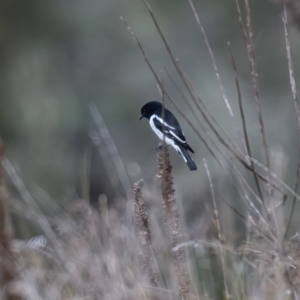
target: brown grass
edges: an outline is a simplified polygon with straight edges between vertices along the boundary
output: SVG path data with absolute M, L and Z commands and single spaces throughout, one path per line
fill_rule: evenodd
M 161 181 L 162 205 L 164 210 L 165 216 L 165 220 L 168 230 L 170 237 L 170 241 L 172 249 L 173 261 L 177 275 L 179 292 L 181 299 L 189 299 L 190 289 L 190 281 L 189 276 L 187 270 L 187 263 L 185 249 L 181 247 L 176 247 L 183 242 L 183 238 L 182 231 L 180 224 L 179 213 L 176 202 L 174 186 L 172 175 L 172 168 L 169 157 L 169 154 L 166 146 L 159 146 L 157 150 L 158 154 L 158 162 L 159 172 L 157 176 Z
M 143 264 L 144 272 L 148 274 L 149 281 L 152 286 L 157 286 L 159 281 L 158 276 L 157 266 L 153 251 L 152 239 L 148 217 L 146 210 L 145 204 L 143 200 L 142 188 L 143 186 L 143 179 L 134 184 L 133 190 L 134 198 L 134 216 L 136 232 L 139 238 L 143 253 Z

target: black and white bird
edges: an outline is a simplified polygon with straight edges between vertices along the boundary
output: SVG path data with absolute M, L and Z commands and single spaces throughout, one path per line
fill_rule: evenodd
M 187 143 L 183 132 L 176 118 L 168 109 L 164 108 L 164 112 L 163 111 L 163 107 L 161 103 L 156 101 L 152 101 L 147 103 L 142 107 L 140 120 L 144 117 L 148 119 L 152 129 L 161 140 L 164 140 L 165 135 L 165 141 L 167 145 L 170 145 L 181 155 L 191 171 L 197 170 L 197 167 L 187 151 L 194 153 L 192 149 Z M 163 119 L 163 112 L 165 117 Z

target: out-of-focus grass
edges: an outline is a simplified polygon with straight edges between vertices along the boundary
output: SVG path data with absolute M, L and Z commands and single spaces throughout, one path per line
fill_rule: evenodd
M 43 214 L 30 199 L 26 206 L 18 200 L 7 197 L 5 203 L 1 197 L 2 211 L 6 206 L 6 218 L 10 211 L 27 218 L 42 230 L 43 234 L 27 241 L 14 239 L 0 240 L 1 246 L 7 245 L 1 257 L 1 290 L 3 299 L 241 299 L 296 299 L 299 292 L 300 243 L 298 234 L 291 241 L 291 246 L 287 248 L 278 238 L 271 221 L 266 220 L 258 211 L 256 215 L 250 206 L 246 215 L 241 215 L 233 210 L 226 216 L 234 219 L 241 218 L 246 226 L 246 234 L 241 243 L 235 244 L 236 237 L 229 234 L 223 226 L 228 223 L 220 204 L 216 204 L 219 208 L 207 205 L 207 217 L 199 217 L 193 235 L 188 238 L 188 230 L 181 231 L 186 227 L 175 199 L 169 157 L 160 150 L 158 179 L 162 182 L 161 191 L 157 185 L 144 187 L 141 181 L 134 186 L 135 211 L 132 215 L 133 201 L 125 210 L 107 209 L 107 203 L 103 196 L 99 198 L 99 210 L 94 210 L 86 201 L 79 199 L 72 199 L 72 203 L 63 209 L 58 207 L 54 208 L 55 213 Z M 284 226 L 280 218 L 282 206 L 277 211 L 277 225 Z M 8 262 L 10 274 L 9 280 L 4 276 Z M 1 237 L 8 227 L 1 225 Z M 129 218 L 123 218 L 127 214 L 134 216 L 134 222 Z M 231 234 L 239 231 L 233 227 Z M 164 213 L 159 212 L 162 206 Z M 216 195 L 217 200 L 222 198 Z

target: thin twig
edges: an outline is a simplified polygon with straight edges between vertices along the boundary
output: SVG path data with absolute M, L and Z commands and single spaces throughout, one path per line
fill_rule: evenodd
M 179 92 L 183 100 L 184 100 L 198 124 L 205 134 L 207 138 L 204 139 L 199 133 L 199 132 L 192 124 L 188 118 L 184 115 L 176 104 L 174 100 L 168 92 L 164 91 L 168 98 L 174 106 L 177 112 L 182 116 L 204 144 L 213 157 L 216 159 L 219 164 L 221 164 L 221 163 L 216 155 L 213 151 L 213 149 L 217 149 L 220 155 L 225 157 L 223 152 L 212 138 L 209 133 L 205 127 L 201 122 L 200 119 L 195 112 L 195 111 L 188 100 L 184 95 L 166 67 L 165 66 L 165 70 L 169 78 L 173 84 Z M 207 142 L 207 140 L 209 140 L 213 146 L 214 147 L 210 147 Z
M 248 158 L 253 161 L 255 165 L 256 165 L 266 172 L 269 172 L 270 176 L 274 179 L 276 179 L 281 186 L 285 188 L 286 191 L 290 193 L 290 194 L 296 198 L 296 200 L 300 201 L 300 196 L 294 192 L 295 191 L 291 188 L 273 172 L 260 162 L 257 160 L 253 158 Z
M 291 0 L 282 0 L 280 1 L 281 3 L 279 4 L 284 4 L 282 5 L 286 7 L 283 9 L 287 9 L 292 18 L 294 23 L 297 25 L 299 31 L 300 27 L 300 14 L 299 1 Z
M 246 41 L 246 44 L 248 44 L 248 34 L 244 23 L 242 17 L 241 9 L 239 4 L 239 0 L 234 0 L 235 2 L 238 15 L 238 19 L 241 26 L 244 37 Z
M 288 66 L 290 83 L 293 99 L 294 101 L 294 106 L 297 120 L 298 138 L 298 155 L 297 168 L 295 180 L 294 192 L 297 193 L 298 188 L 298 184 L 300 173 L 300 116 L 298 96 L 296 83 L 294 75 L 294 70 L 291 52 L 291 46 L 289 32 L 287 26 L 288 19 L 287 18 L 287 12 L 285 2 L 283 5 L 283 16 L 282 20 L 283 20 L 285 39 L 287 55 Z M 284 238 L 286 238 L 291 222 L 295 208 L 296 203 L 296 199 L 294 195 L 293 199 L 292 208 L 289 216 L 288 221 L 284 235 Z
M 232 211 L 233 209 L 233 212 L 243 220 L 245 221 L 247 220 L 246 216 L 245 216 L 234 207 L 228 202 L 225 200 L 223 196 L 219 193 L 218 192 L 218 196 Z
M 119 184 L 119 179 L 112 164 L 110 157 L 110 155 L 106 146 L 103 142 L 102 139 L 99 134 L 97 130 L 94 130 L 90 131 L 89 136 L 94 146 L 96 147 L 101 158 L 110 184 L 111 189 L 114 191 L 118 190 Z
M 228 46 L 231 58 L 233 69 L 234 70 L 235 82 L 238 96 L 238 100 L 239 108 L 241 116 L 242 123 L 244 136 L 246 147 L 246 152 L 248 156 L 252 157 L 250 145 L 247 128 L 245 117 L 242 100 L 241 92 L 238 75 L 237 68 L 235 61 L 230 44 L 228 42 Z M 253 174 L 256 185 L 259 195 L 263 202 L 263 197 L 261 189 L 259 184 L 258 177 L 253 163 L 251 160 L 251 166 L 253 170 Z
M 2 165 L 6 171 L 6 172 L 15 186 L 22 197 L 28 208 L 31 208 L 32 212 L 35 214 L 35 218 L 38 223 L 48 238 L 53 244 L 58 254 L 61 261 L 64 261 L 64 257 L 62 248 L 58 239 L 55 233 L 52 229 L 47 219 L 42 212 L 32 196 L 27 189 L 24 183 L 11 163 L 7 157 L 2 157 L 1 162 Z
M 233 120 L 234 124 L 237 129 L 238 134 L 239 133 L 239 129 L 236 123 L 236 121 L 234 117 L 233 111 L 230 104 L 225 92 L 219 72 L 217 66 L 216 61 L 205 30 L 202 24 L 199 16 L 196 10 L 192 0 L 188 0 L 194 14 L 197 23 L 203 36 L 204 41 L 210 55 L 212 64 L 216 77 L 218 85 L 221 95 L 222 96 L 230 116 Z
M 246 14 L 247 22 L 245 27 L 242 17 L 241 9 L 239 4 L 239 0 L 234 0 L 235 2 L 238 15 L 238 19 L 241 26 L 242 30 L 245 40 L 247 48 L 247 54 L 250 67 L 252 80 L 254 88 L 255 100 L 257 108 L 259 122 L 260 124 L 260 129 L 263 141 L 263 146 L 264 146 L 267 169 L 269 169 L 269 157 L 267 144 L 266 140 L 263 120 L 259 95 L 258 75 L 255 66 L 254 51 L 253 36 L 251 22 L 251 13 L 249 4 L 248 0 L 245 0 Z M 270 175 L 268 175 L 267 185 L 273 185 L 270 179 Z M 263 204 L 265 199 L 262 198 Z M 271 192 L 269 188 L 270 194 Z
M 268 230 L 268 232 L 262 232 L 263 234 L 268 240 L 273 242 L 276 241 L 276 237 L 274 236 L 273 235 L 272 227 L 270 227 L 270 224 L 266 221 L 262 215 L 259 210 L 251 200 L 247 192 L 246 193 L 246 188 L 247 188 L 258 202 L 258 203 L 262 204 L 261 200 L 259 197 L 254 191 L 247 181 L 242 175 L 236 166 L 233 165 L 233 167 L 236 173 L 237 173 L 237 177 L 240 183 L 240 184 L 245 192 L 241 197 L 245 202 L 247 206 L 249 211 L 252 211 L 255 216 L 265 225 Z M 271 232 L 272 236 L 269 235 Z M 257 230 L 261 231 L 259 228 Z
M 261 101 L 259 95 L 259 85 L 258 74 L 256 70 L 254 47 L 253 37 L 253 33 L 251 21 L 251 11 L 249 3 L 249 0 L 244 0 L 246 16 L 246 27 L 244 26 L 239 5 L 238 0 L 235 0 L 236 4 L 240 22 L 244 35 L 247 47 L 247 51 L 248 59 L 250 67 L 250 71 L 254 92 L 254 97 L 256 105 L 258 118 L 260 127 L 260 131 L 262 139 L 263 148 L 264 150 L 265 162 L 268 170 L 270 170 L 270 162 L 268 146 L 266 136 L 264 122 L 263 118 L 262 111 Z M 269 196 L 269 202 L 271 207 L 272 219 L 276 229 L 276 233 L 278 233 L 278 228 L 277 219 L 275 213 L 274 201 L 272 201 L 273 195 L 273 191 L 272 178 L 269 172 L 267 174 L 267 189 Z M 270 219 L 270 215 L 266 207 L 265 202 L 263 197 L 262 199 L 264 208 L 266 212 L 268 219 Z
M 125 168 L 116 146 L 101 115 L 94 102 L 89 104 L 89 108 L 95 122 L 98 128 L 98 132 L 102 139 L 105 144 L 117 174 L 123 190 L 128 200 L 130 197 L 131 184 Z
M 254 89 L 255 99 L 256 104 L 257 108 L 258 116 L 263 143 L 263 145 L 265 153 L 266 165 L 269 170 L 270 168 L 270 164 L 268 148 L 265 131 L 264 123 L 263 119 L 262 114 L 261 102 L 259 96 L 259 88 L 258 75 L 256 70 L 254 50 L 253 36 L 251 20 L 251 12 L 249 2 L 249 0 L 245 0 L 246 16 L 246 24 L 247 34 L 245 37 L 247 40 L 247 50 L 250 67 L 251 71 L 251 75 Z M 268 185 L 272 184 L 271 183 L 271 179 L 270 182 Z
M 215 196 L 214 189 L 212 181 L 207 163 L 205 158 L 203 158 L 203 162 L 205 167 L 208 178 L 211 191 L 214 209 L 214 212 L 219 241 L 221 245 L 221 250 L 220 248 L 221 256 L 221 262 L 223 274 L 225 293 L 226 300 L 227 299 L 231 298 L 229 292 L 226 280 L 226 268 L 225 263 L 226 259 L 224 254 L 223 247 L 224 238 L 222 237 L 221 228 L 219 217 L 219 210 L 218 212 Z

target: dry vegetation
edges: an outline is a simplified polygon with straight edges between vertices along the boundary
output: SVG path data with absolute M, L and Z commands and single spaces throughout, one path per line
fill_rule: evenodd
M 192 112 L 194 121 L 186 118 L 156 72 L 134 32 L 122 17 L 124 23 L 138 46 L 164 97 L 173 104 L 179 115 L 185 119 L 200 140 L 206 147 L 220 169 L 226 172 L 235 189 L 238 200 L 244 207 L 243 213 L 227 201 L 215 190 L 209 167 L 204 158 L 204 164 L 211 192 L 211 207 L 207 207 L 208 218 L 203 221 L 212 224 L 212 230 L 207 230 L 205 238 L 201 235 L 189 238 L 185 231 L 186 225 L 176 198 L 168 150 L 163 146 L 157 149 L 158 163 L 157 179 L 162 186 L 144 187 L 143 179 L 135 183 L 131 191 L 130 184 L 116 148 L 102 119 L 94 104 L 90 108 L 99 130 L 93 137 L 93 141 L 99 148 L 100 155 L 104 150 L 110 155 L 120 180 L 120 188 L 126 196 L 126 204 L 122 209 L 112 207 L 108 209 L 105 195 L 99 196 L 99 209 L 93 209 L 85 200 L 75 199 L 70 207 L 63 209 L 50 200 L 45 200 L 54 213 L 44 214 L 26 188 L 18 173 L 3 153 L 3 145 L 0 143 L 0 269 L 1 299 L 108 299 L 267 299 L 300 299 L 300 238 L 298 233 L 291 239 L 288 234 L 296 203 L 300 198 L 297 193 L 300 169 L 300 153 L 294 188 L 287 186 L 279 177 L 284 162 L 280 155 L 269 150 L 267 142 L 259 92 L 258 75 L 256 69 L 249 1 L 245 0 L 242 9 L 236 0 L 238 17 L 245 39 L 257 110 L 257 114 L 265 160 L 260 162 L 253 158 L 249 141 L 237 68 L 229 45 L 238 98 L 240 116 L 242 123 L 241 130 L 243 149 L 227 134 L 206 106 L 182 68 L 178 63 L 149 5 L 145 3 L 160 37 L 185 89 L 182 93 L 182 101 Z M 13 239 L 10 218 L 12 213 L 26 218 L 42 231 L 41 235 L 26 241 Z M 244 223 L 247 232 L 238 244 L 225 234 L 222 211 L 218 208 L 221 204 L 229 209 L 233 215 Z M 283 6 L 283 21 L 291 89 L 297 117 L 300 141 L 300 124 L 298 96 L 294 75 L 286 8 Z M 235 119 L 228 99 L 224 91 L 218 69 L 204 29 L 193 3 L 189 2 L 211 57 L 221 95 L 231 118 Z M 5 172 L 20 195 L 20 200 L 8 195 Z M 148 207 L 144 198 L 148 198 L 162 209 L 164 222 L 160 222 L 152 206 Z M 294 202 L 288 218 L 284 218 L 284 206 L 287 200 Z M 245 169 L 253 175 L 253 186 L 242 175 L 241 168 Z M 292 1 L 287 1 L 287 7 L 293 14 Z M 174 83 L 171 73 L 166 69 L 168 78 Z M 297 22 L 297 15 L 292 16 Z

